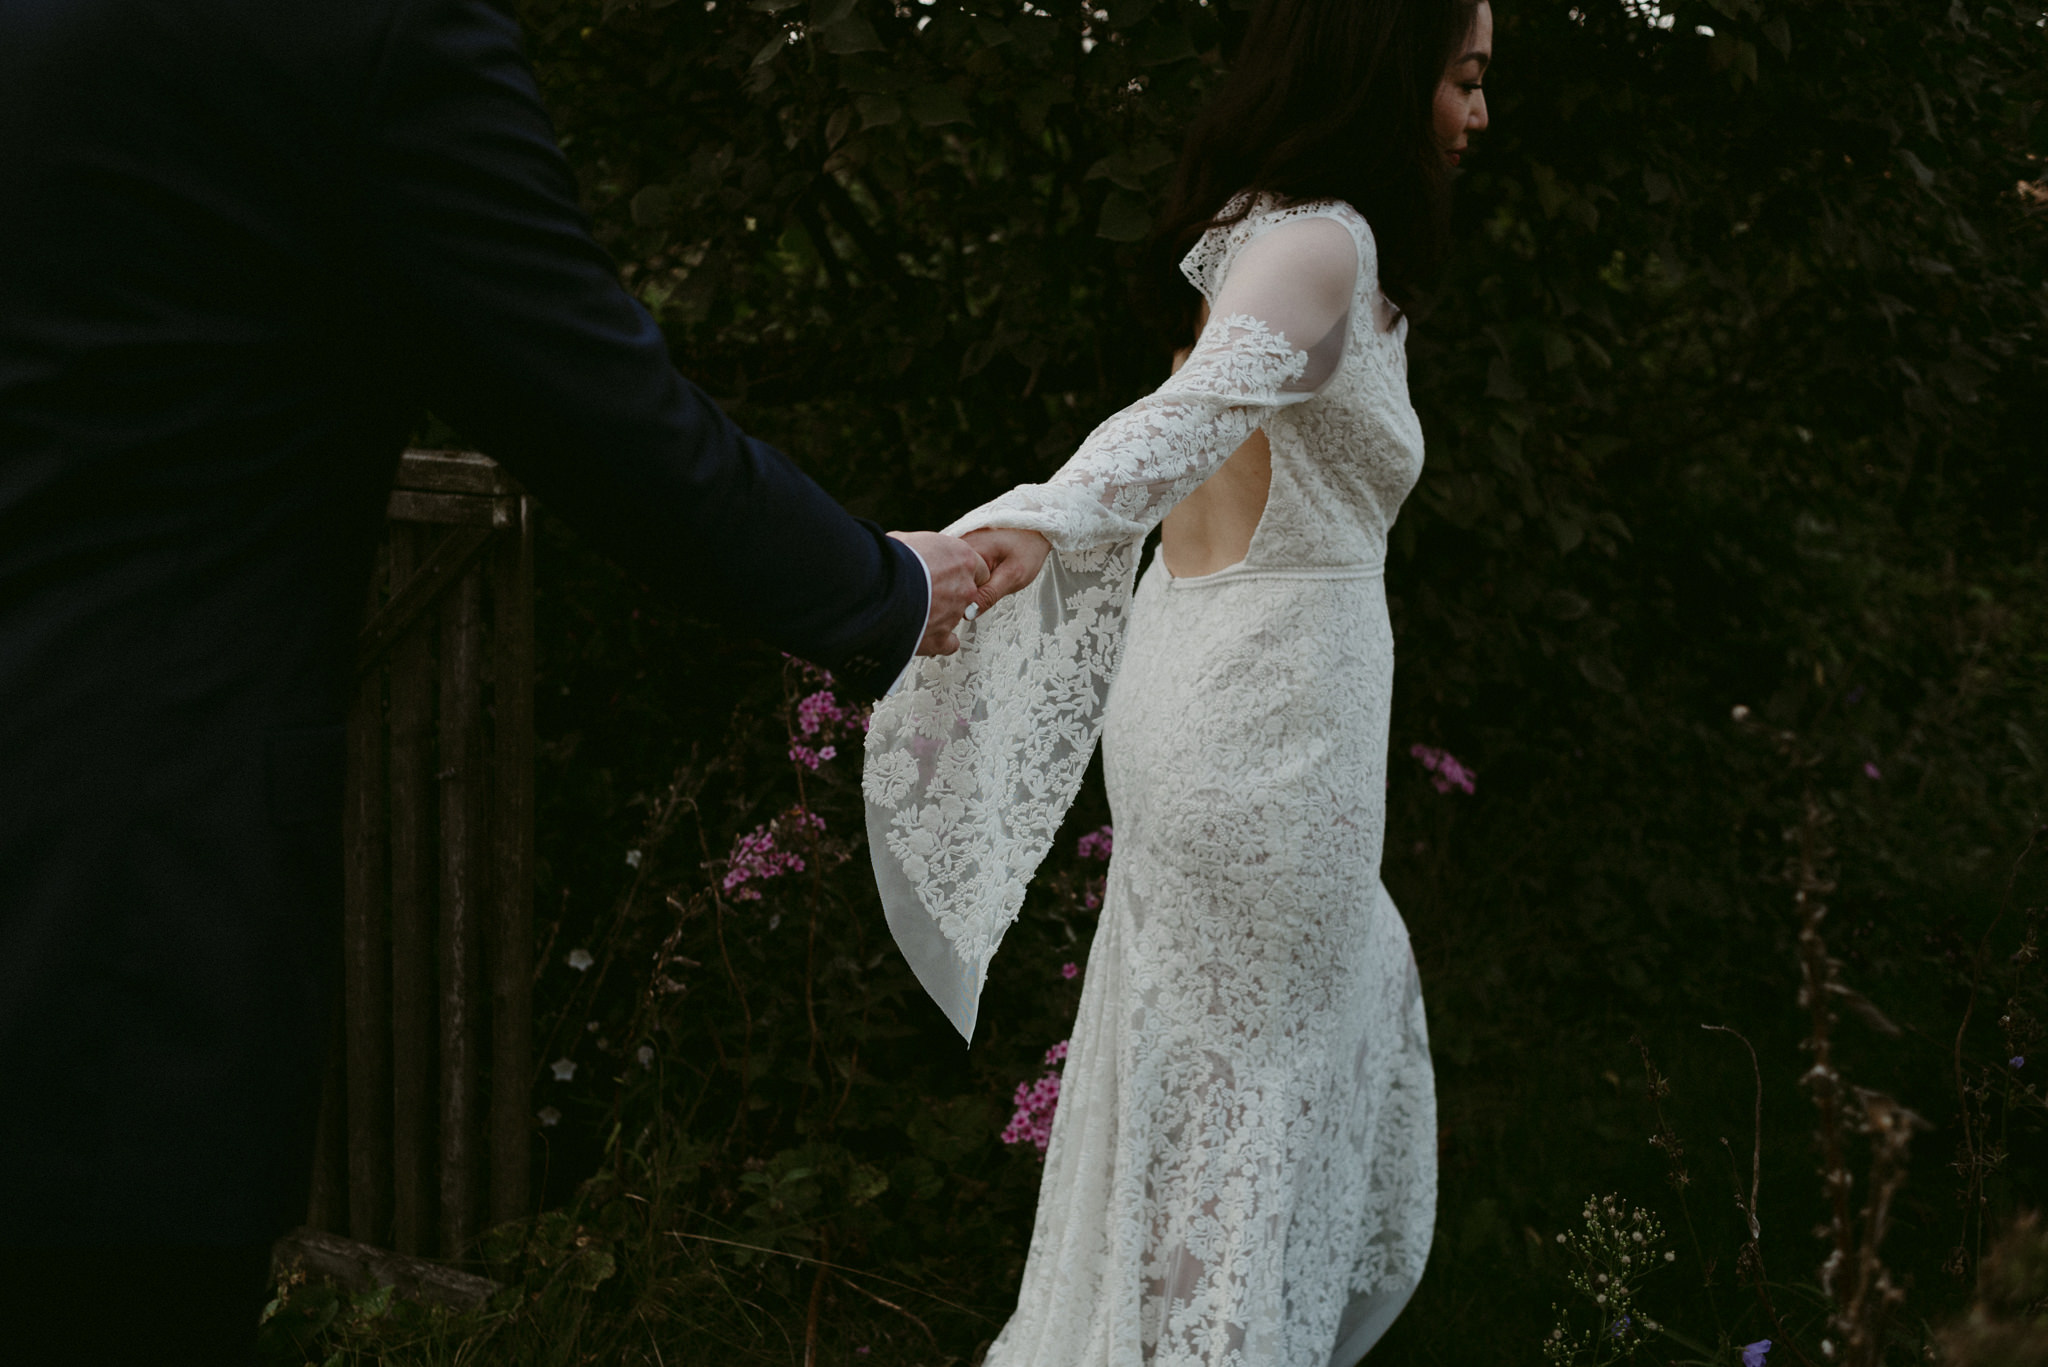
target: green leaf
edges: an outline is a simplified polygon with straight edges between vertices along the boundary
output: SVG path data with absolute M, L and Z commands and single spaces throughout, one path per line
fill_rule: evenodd
M 1020 90 L 1015 96 L 1020 124 L 1034 135 L 1042 130 L 1051 107 L 1056 104 L 1073 103 L 1073 94 L 1058 81 L 1046 80 Z
M 1160 66 L 1194 57 L 1196 52 L 1186 26 L 1178 23 L 1160 23 L 1145 28 L 1135 46 L 1135 58 L 1140 66 Z
M 611 1251 L 594 1248 L 586 1248 L 578 1252 L 572 1263 L 569 1274 L 573 1284 L 586 1292 L 592 1291 L 616 1273 L 616 1261 Z
M 673 205 L 674 196 L 671 188 L 665 185 L 646 185 L 631 198 L 629 209 L 633 221 L 639 226 L 658 226 L 666 219 Z
M 1156 0 L 1111 0 L 1107 6 L 1108 22 L 1113 29 L 1128 29 L 1143 21 L 1153 10 Z
M 1097 236 L 1111 241 L 1132 242 L 1142 240 L 1151 229 L 1152 219 L 1144 200 L 1140 196 L 1122 188 L 1113 188 L 1106 197 L 1098 224 Z
M 901 93 L 913 83 L 892 69 L 863 56 L 853 55 L 839 63 L 840 87 L 857 93 L 884 94 Z
M 790 45 L 786 34 L 779 33 L 756 52 L 750 63 L 750 67 L 759 68 L 764 66 L 775 58 Z
M 860 16 L 849 16 L 812 33 L 827 51 L 836 55 L 847 55 L 884 50 L 884 46 L 871 24 Z
M 1497 424 L 1490 429 L 1489 435 L 1493 452 L 1493 463 L 1505 474 L 1518 477 L 1526 472 L 1527 468 L 1523 456 L 1521 435 L 1509 426 Z
M 1176 159 L 1173 152 L 1157 141 L 1149 141 L 1133 147 L 1120 150 L 1096 161 L 1085 174 L 1084 179 L 1090 180 L 1106 178 L 1116 185 L 1135 192 L 1143 192 L 1147 187 L 1147 179 L 1155 172 L 1172 165 Z
M 895 123 L 904 116 L 900 102 L 892 96 L 877 94 L 863 94 L 856 99 L 855 106 L 861 119 L 863 131 Z
M 1620 694 L 1627 692 L 1626 679 L 1615 665 L 1604 657 L 1589 655 L 1580 655 L 1576 661 L 1579 671 L 1588 683 L 1605 692 Z
M 1550 510 L 1545 516 L 1560 554 L 1565 555 L 1576 549 L 1584 541 L 1585 527 L 1579 518 L 1564 510 Z
M 802 0 L 749 0 L 747 8 L 753 11 L 770 14 L 777 14 L 794 7 Z
M 847 1194 L 852 1203 L 857 1206 L 865 1204 L 886 1192 L 890 1186 L 889 1176 L 877 1168 L 866 1164 L 859 1164 L 852 1170 L 847 1183 Z
M 1754 44 L 1732 32 L 1722 32 L 1715 35 L 1709 42 L 1709 62 L 1715 70 L 1729 70 L 1738 87 L 1745 78 L 1753 83 L 1759 78 L 1758 55 Z
M 1574 621 L 1585 617 L 1592 610 L 1590 601 L 1577 593 L 1561 589 L 1553 589 L 1546 593 L 1544 599 L 1544 608 L 1549 615 L 1559 621 Z
M 906 104 L 913 119 L 922 125 L 929 127 L 958 123 L 972 123 L 972 116 L 965 102 L 950 86 L 930 85 L 912 91 L 906 98 Z
M 1528 392 L 1516 377 L 1511 363 L 1503 356 L 1495 356 L 1489 364 L 1485 396 L 1513 403 L 1526 398 Z

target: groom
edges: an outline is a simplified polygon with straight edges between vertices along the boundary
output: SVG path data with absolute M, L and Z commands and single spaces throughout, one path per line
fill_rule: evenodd
M 247 1362 L 272 1239 L 302 1213 L 340 895 L 341 724 L 374 543 L 401 446 L 427 405 L 512 469 L 548 505 L 673 598 L 832 668 L 855 690 L 882 691 L 917 649 L 939 653 L 987 568 L 962 542 L 925 532 L 893 538 L 847 515 L 776 450 L 748 437 L 670 366 L 661 335 L 591 240 L 508 12 L 498 0 L 0 0 L 0 1078 L 0 1361 L 29 1364 Z

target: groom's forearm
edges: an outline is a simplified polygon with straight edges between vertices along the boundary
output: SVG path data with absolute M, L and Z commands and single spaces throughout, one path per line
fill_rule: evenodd
M 412 369 L 425 376 L 425 401 L 514 470 L 543 500 L 652 583 L 704 615 L 738 624 L 782 647 L 840 670 L 854 688 L 879 692 L 907 659 L 924 629 L 927 589 L 915 555 L 844 511 L 779 451 L 744 434 L 707 396 L 674 372 L 659 327 L 619 286 L 612 264 L 592 240 L 509 16 L 490 0 L 401 0 L 365 112 L 360 203 L 377 283 L 393 302 Z

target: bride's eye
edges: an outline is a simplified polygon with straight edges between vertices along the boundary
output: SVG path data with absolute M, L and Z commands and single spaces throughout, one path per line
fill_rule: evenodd
M 1476 81 L 1461 83 L 1461 89 L 1468 94 L 1477 93 L 1483 89 L 1482 83 Z

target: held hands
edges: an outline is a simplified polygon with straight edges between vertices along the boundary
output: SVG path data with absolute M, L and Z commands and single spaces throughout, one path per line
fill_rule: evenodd
M 989 573 L 974 597 L 978 611 L 986 611 L 1001 599 L 1027 586 L 1034 581 L 1051 549 L 1049 542 L 1038 532 L 1018 529 L 986 528 L 967 533 L 963 539 L 986 563 Z
M 959 649 L 956 628 L 968 606 L 978 600 L 980 586 L 990 579 L 990 569 L 979 554 L 964 540 L 933 532 L 892 532 L 888 535 L 908 545 L 922 560 L 930 574 L 932 593 L 925 633 L 916 651 L 920 655 L 949 655 Z

